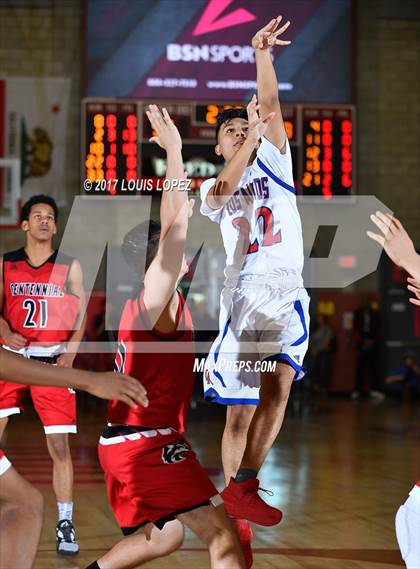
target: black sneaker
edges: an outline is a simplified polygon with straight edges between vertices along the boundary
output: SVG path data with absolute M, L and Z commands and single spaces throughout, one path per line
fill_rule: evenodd
M 56 545 L 57 553 L 61 555 L 65 555 L 70 556 L 77 555 L 79 551 L 79 546 L 76 540 L 75 530 L 71 521 L 66 519 L 60 520 L 56 527 Z

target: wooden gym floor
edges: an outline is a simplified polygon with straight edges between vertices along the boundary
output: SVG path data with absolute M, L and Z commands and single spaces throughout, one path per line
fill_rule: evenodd
M 301 405 L 291 400 L 283 429 L 262 470 L 261 485 L 276 492 L 269 502 L 283 509 L 284 519 L 279 526 L 272 528 L 254 527 L 254 568 L 259 569 L 279 568 L 284 569 L 381 569 L 404 566 L 398 551 L 394 530 L 394 518 L 396 510 L 420 475 L 420 419 L 419 406 L 387 401 L 375 404 L 367 400 L 353 401 L 342 399 L 314 399 Z M 55 554 L 54 531 L 56 520 L 56 507 L 51 485 L 51 464 L 45 447 L 43 434 L 36 416 L 30 411 L 10 421 L 4 448 L 16 468 L 44 493 L 46 504 L 45 522 L 35 569 L 82 569 L 121 538 L 107 501 L 101 470 L 96 458 L 96 443 L 103 424 L 104 407 L 88 400 L 79 413 L 79 434 L 71 437 L 75 468 L 75 523 L 81 549 L 77 558 L 60 558 Z M 198 411 L 193 411 L 189 424 L 188 437 L 218 487 L 224 487 L 220 467 L 220 440 L 223 427 L 223 414 L 220 408 L 200 406 Z M 199 569 L 209 567 L 207 553 L 193 534 L 187 533 L 183 548 L 169 557 L 146 565 L 151 569 Z

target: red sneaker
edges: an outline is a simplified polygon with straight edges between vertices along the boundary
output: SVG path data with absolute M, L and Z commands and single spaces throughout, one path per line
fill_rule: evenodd
M 252 548 L 253 532 L 250 524 L 247 520 L 241 519 L 235 519 L 235 523 L 236 527 L 243 553 L 245 561 L 246 569 L 251 569 L 253 565 L 253 557 Z
M 221 494 L 225 505 L 226 510 L 229 516 L 240 519 L 244 519 L 262 526 L 273 526 L 278 524 L 282 518 L 282 511 L 270 506 L 263 501 L 258 494 L 259 486 L 259 480 L 254 478 L 243 482 L 236 482 L 232 477 L 228 485 Z

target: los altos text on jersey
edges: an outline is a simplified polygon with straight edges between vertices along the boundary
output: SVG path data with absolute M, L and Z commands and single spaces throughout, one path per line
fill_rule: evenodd
M 262 177 L 260 178 L 254 178 L 251 182 L 240 188 L 234 193 L 226 205 L 227 210 L 229 215 L 231 215 L 242 209 L 244 204 L 249 204 L 256 199 L 267 199 L 269 196 L 269 192 L 268 177 Z

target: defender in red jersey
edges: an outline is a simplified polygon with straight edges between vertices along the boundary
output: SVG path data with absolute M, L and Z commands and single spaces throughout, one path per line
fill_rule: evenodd
M 245 567 L 232 522 L 228 519 L 221 499 L 183 434 L 186 414 L 191 397 L 194 378 L 193 369 L 194 353 L 191 315 L 185 302 L 176 289 L 180 279 L 187 271 L 184 252 L 190 209 L 186 192 L 176 189 L 162 193 L 159 223 L 137 226 L 125 236 L 122 250 L 127 261 L 138 272 L 146 248 L 146 270 L 143 290 L 137 298 L 126 302 L 120 324 L 116 370 L 130 372 L 141 381 L 148 393 L 149 405 L 145 408 L 131 409 L 115 401 L 109 405 L 108 424 L 100 439 L 99 456 L 104 469 L 110 504 L 124 534 L 130 534 L 142 527 L 144 532 L 125 539 L 99 560 L 90 565 L 90 569 L 133 567 L 176 550 L 183 542 L 183 523 L 193 530 L 208 546 L 212 568 L 236 569 Z M 181 151 L 182 145 L 179 133 L 165 109 L 162 115 L 156 106 L 151 104 L 148 116 L 159 137 L 154 138 L 167 152 L 167 179 L 185 179 Z
M 48 196 L 38 195 L 31 198 L 24 205 L 21 212 L 21 228 L 26 234 L 26 244 L 24 248 L 4 254 L 1 261 L 0 300 L 2 312 L 0 319 L 0 336 L 3 347 L 26 357 L 57 366 L 71 367 L 75 357 L 75 349 L 82 339 L 85 323 L 79 315 L 84 312 L 84 296 L 81 267 L 78 261 L 53 250 L 52 240 L 55 233 L 58 210 L 54 200 Z M 4 430 L 9 416 L 22 412 L 22 400 L 29 391 L 36 410 L 43 424 L 49 452 L 53 462 L 53 486 L 57 498 L 58 520 L 56 531 L 56 542 L 58 554 L 75 555 L 79 549 L 72 524 L 73 498 L 73 470 L 68 438 L 68 433 L 76 433 L 76 398 L 74 389 L 62 387 L 45 387 L 17 385 L 10 376 L 10 381 L 0 381 L 0 437 Z M 72 353 L 67 351 L 68 342 L 72 347 Z
M 1 522 L 0 543 L 0 566 L 4 568 L 19 567 L 19 569 L 30 569 L 33 565 L 41 531 L 43 502 L 42 495 L 13 468 L 2 449 L 0 449 L 0 518 Z M 138 381 L 126 376 L 114 374 L 111 382 L 111 373 L 95 373 L 63 367 L 57 368 L 24 358 L 0 347 L 0 380 L 13 375 L 16 382 L 34 385 L 49 386 L 73 386 L 105 399 L 113 399 L 118 398 L 133 408 L 136 404 L 147 405 L 148 401 L 145 390 Z
M 117 400 L 109 404 L 108 421 L 115 424 L 154 426 L 160 428 L 170 426 L 182 434 L 185 429 L 185 418 L 191 400 L 194 377 L 193 367 L 194 363 L 193 325 L 190 311 L 181 294 L 177 292 L 176 327 L 175 332 L 161 332 L 155 327 L 153 331 L 145 303 L 145 290 L 143 289 L 137 298 L 126 302 L 120 321 L 118 339 L 118 350 L 115 361 L 116 371 L 130 370 L 134 376 L 140 378 L 154 405 L 144 408 L 131 409 Z M 182 351 L 175 353 L 173 349 L 168 353 L 164 353 L 164 342 L 182 343 Z M 136 348 L 136 342 L 140 347 L 142 342 L 147 343 L 143 352 Z M 158 352 L 149 351 L 147 344 L 157 348 Z M 174 382 L 174 372 L 183 380 Z

